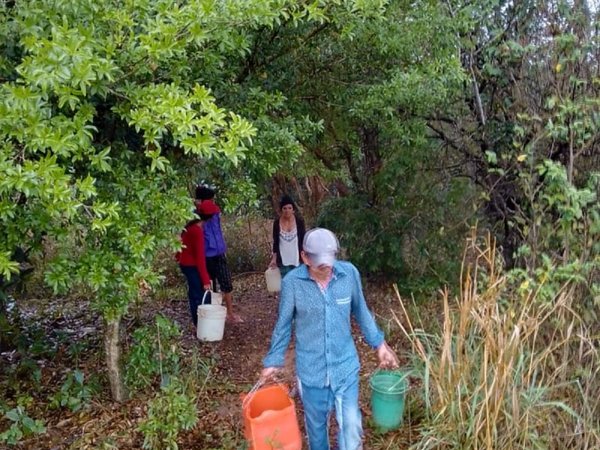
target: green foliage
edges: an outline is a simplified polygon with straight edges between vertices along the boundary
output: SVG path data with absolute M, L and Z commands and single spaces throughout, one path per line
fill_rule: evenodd
M 363 197 L 356 196 L 331 200 L 322 206 L 318 224 L 334 230 L 348 253 L 344 256 L 355 263 L 366 274 L 373 273 L 382 274 L 400 281 L 403 291 L 429 291 L 438 287 L 440 282 L 451 283 L 460 269 L 458 259 L 461 250 L 459 244 L 466 233 L 469 222 L 477 219 L 475 212 L 472 219 L 465 215 L 465 210 L 473 207 L 468 203 L 472 192 L 467 183 L 453 182 L 446 186 L 442 181 L 432 185 L 434 178 L 420 177 L 410 173 L 409 168 L 398 162 L 393 166 L 391 162 L 378 176 L 377 181 L 382 183 L 379 193 L 390 192 L 387 196 L 376 204 Z M 386 181 L 396 169 L 407 173 L 406 179 L 393 184 Z M 418 162 L 414 158 L 408 166 Z
M 562 252 L 568 252 L 567 256 L 577 260 L 582 257 L 593 260 L 594 255 L 598 254 L 598 248 L 594 244 L 600 232 L 600 207 L 598 202 L 597 193 L 600 186 L 600 173 L 591 175 L 586 186 L 578 188 L 569 181 L 566 168 L 559 164 L 547 160 L 536 166 L 535 182 L 527 174 L 523 174 L 524 190 L 532 194 L 531 211 L 529 215 L 521 216 L 522 225 L 533 251 L 529 253 L 531 258 L 536 258 L 535 252 L 545 252 L 555 257 Z M 537 186 L 537 192 L 532 191 Z
M 155 271 L 154 257 L 162 249 L 169 249 L 173 252 L 178 246 L 178 233 L 182 222 L 177 214 L 188 209 L 189 202 L 183 189 L 176 186 L 170 175 L 157 175 L 148 180 L 143 169 L 127 168 L 124 158 L 114 164 L 114 173 L 119 172 L 118 179 L 99 179 L 97 184 L 103 195 L 112 197 L 110 203 L 101 203 L 88 211 L 91 221 L 89 229 L 79 229 L 75 235 L 71 233 L 56 237 L 58 250 L 46 274 L 46 280 L 58 293 L 79 285 L 85 285 L 95 295 L 94 306 L 108 318 L 119 317 L 126 312 L 131 301 L 137 297 L 141 285 L 156 286 L 161 280 L 160 274 Z M 161 216 L 156 216 L 148 213 L 154 205 L 161 205 Z M 78 255 L 77 260 L 72 257 Z
M 243 142 L 252 138 L 256 131 L 248 121 L 233 113 L 229 113 L 229 118 L 224 110 L 216 106 L 214 98 L 207 89 L 196 85 L 190 93 L 173 84 L 136 87 L 126 90 L 126 94 L 132 103 L 119 105 L 117 112 L 137 131 L 143 131 L 144 143 L 148 148 L 147 154 L 152 160 L 151 170 L 164 170 L 169 160 L 160 154 L 161 142 L 168 133 L 173 144 L 181 144 L 185 152 L 206 156 L 218 151 L 236 166 L 239 158 L 243 158 Z
M 28 354 L 32 358 L 41 358 L 54 356 L 56 352 L 56 348 L 53 342 L 49 340 L 46 331 L 40 326 L 30 326 L 28 329 L 26 334 L 22 334 L 19 336 L 18 349 Z
M 251 199 L 257 185 L 272 174 L 282 162 L 298 157 L 301 148 L 298 140 L 319 128 L 307 117 L 293 118 L 278 90 L 255 86 L 241 88 L 243 77 L 232 83 L 244 69 L 254 36 L 274 27 L 328 22 L 337 13 L 366 15 L 383 7 L 377 2 L 322 2 L 308 5 L 286 0 L 259 0 L 221 3 L 199 0 L 176 6 L 161 0 L 153 0 L 137 5 L 109 1 L 99 4 L 86 0 L 64 3 L 30 0 L 14 5 L 2 5 L 0 63 L 0 222 L 4 231 L 0 240 L 0 274 L 9 279 L 18 269 L 12 253 L 18 245 L 40 252 L 50 241 L 58 252 L 45 279 L 55 291 L 62 292 L 77 284 L 85 286 L 97 297 L 96 306 L 108 320 L 122 316 L 141 282 L 155 285 L 161 280 L 149 267 L 159 249 L 176 249 L 178 229 L 191 217 L 185 189 L 201 168 L 213 178 L 220 178 L 232 193 L 224 205 L 230 208 Z
M 323 208 L 323 214 L 318 220 L 318 224 L 334 230 L 347 250 L 347 257 L 354 262 L 363 270 L 370 272 L 379 272 L 400 275 L 405 271 L 401 248 L 401 237 L 407 224 L 399 221 L 397 217 L 382 216 L 378 208 L 368 205 L 367 200 L 356 197 L 349 197 L 328 202 Z
M 24 437 L 28 437 L 37 434 L 42 434 L 47 431 L 42 420 L 37 419 L 33 419 L 27 414 L 26 405 L 31 403 L 32 399 L 29 397 L 20 397 L 17 406 L 9 410 L 0 407 L 0 412 L 11 424 L 8 429 L 0 433 L 0 443 L 4 443 L 10 445 L 17 445 Z
M 154 450 L 178 450 L 177 439 L 178 433 L 182 430 L 190 430 L 198 421 L 197 414 L 196 399 L 193 391 L 189 389 L 177 378 L 171 378 L 168 384 L 161 387 L 161 392 L 149 403 L 148 418 L 140 424 L 139 428 L 144 436 L 143 448 Z
M 501 242 L 505 260 L 511 266 L 520 262 L 514 259 L 516 250 L 525 242 L 521 239 L 525 233 L 517 216 L 528 213 L 536 199 L 532 192 L 540 188 L 542 177 L 530 176 L 531 187 L 524 190 L 521 181 L 523 172 L 532 174 L 547 158 L 567 168 L 567 180 L 577 186 L 582 186 L 591 172 L 599 168 L 597 159 L 593 157 L 600 116 L 600 103 L 597 93 L 597 58 L 589 57 L 598 46 L 597 13 L 587 1 L 571 4 L 561 1 L 553 3 L 549 8 L 541 8 L 533 2 L 514 2 L 503 0 L 482 1 L 475 3 L 458 0 L 447 3 L 448 11 L 455 19 L 462 64 L 468 81 L 460 96 L 445 107 L 434 110 L 428 126 L 450 151 L 448 160 L 461 167 L 460 174 L 472 178 L 483 190 L 482 197 L 486 218 Z
M 1 386 L 7 396 L 12 392 L 18 394 L 26 392 L 30 392 L 32 388 L 37 389 L 41 388 L 41 369 L 36 360 L 28 358 L 24 358 L 16 363 L 10 365 L 6 364 L 1 373 L 3 377 Z
M 586 186 L 578 188 L 569 181 L 566 168 L 560 164 L 546 160 L 536 166 L 533 172 L 523 172 L 521 176 L 523 191 L 528 194 L 530 208 L 515 217 L 519 229 L 523 231 L 522 239 L 524 243 L 519 248 L 516 255 L 523 266 L 510 272 L 510 276 L 522 292 L 536 292 L 536 298 L 540 301 L 552 303 L 566 284 L 578 286 L 576 309 L 587 323 L 594 323 L 598 317 L 600 284 L 596 275 L 600 269 L 600 205 L 597 199 L 597 193 L 600 185 L 598 174 L 592 174 Z
M 443 109 L 459 94 L 465 80 L 456 51 L 457 27 L 442 4 L 428 2 L 392 1 L 378 4 L 370 2 L 372 10 L 359 19 L 339 13 L 330 24 L 310 30 L 314 33 L 306 40 L 305 27 L 281 28 L 274 39 L 257 39 L 258 50 L 252 67 L 257 70 L 248 74 L 248 82 L 276 88 L 287 101 L 284 106 L 297 117 L 300 113 L 318 123 L 322 132 L 309 134 L 303 140 L 306 151 L 302 158 L 285 163 L 281 172 L 291 178 L 319 176 L 326 190 L 343 185 L 342 195 L 353 196 L 319 205 L 319 224 L 329 226 L 342 235 L 349 257 L 368 272 L 403 278 L 411 271 L 415 285 L 424 274 L 449 279 L 457 267 L 442 267 L 443 263 L 459 251 L 453 233 L 449 238 L 447 230 L 455 230 L 459 237 L 466 227 L 456 225 L 456 206 L 471 209 L 469 200 L 459 202 L 457 191 L 466 192 L 465 183 L 449 183 L 445 173 L 435 173 L 435 167 L 444 167 L 445 153 L 430 138 L 426 119 L 435 108 Z M 437 259 L 430 267 L 426 260 Z M 285 45 L 285 41 L 301 43 Z M 270 57 L 273 64 L 264 64 Z
M 79 370 L 75 370 L 67 375 L 66 379 L 59 391 L 50 397 L 50 408 L 58 408 L 67 407 L 71 412 L 75 412 L 88 407 L 93 395 L 98 388 L 84 382 L 84 373 Z
M 0 228 L 0 275 L 9 280 L 19 269 L 13 253 L 20 247 L 34 256 L 52 248 L 43 280 L 58 294 L 76 289 L 93 299 L 93 305 L 106 322 L 117 323 L 145 287 L 156 287 L 163 280 L 154 260 L 159 253 L 177 251 L 180 228 L 192 217 L 187 187 L 201 175 L 213 180 L 228 193 L 221 203 L 229 210 L 254 199 L 258 185 L 265 182 L 281 165 L 294 162 L 303 150 L 302 140 L 309 141 L 322 128 L 319 120 L 288 105 L 288 99 L 278 86 L 264 81 L 262 68 L 278 59 L 262 52 L 260 42 L 267 33 L 296 32 L 307 40 L 323 26 L 348 27 L 354 22 L 382 17 L 385 1 L 328 1 L 304 3 L 288 0 L 253 0 L 246 2 L 219 2 L 198 0 L 176 5 L 164 0 L 148 0 L 141 3 L 25 0 L 16 5 L 3 3 L 0 24 Z M 282 52 L 288 55 L 297 43 L 293 43 Z
M 146 326 L 136 329 L 133 334 L 133 341 L 127 359 L 125 373 L 125 381 L 130 388 L 138 390 L 148 387 L 158 379 L 163 383 L 171 377 L 176 376 L 179 371 L 179 356 L 176 340 L 181 334 L 178 325 L 161 315 L 156 315 L 154 326 Z

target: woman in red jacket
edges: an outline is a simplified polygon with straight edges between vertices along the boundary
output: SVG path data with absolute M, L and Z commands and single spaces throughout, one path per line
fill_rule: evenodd
M 176 258 L 179 263 L 181 270 L 187 279 L 189 304 L 193 323 L 197 327 L 197 308 L 202 302 L 203 295 L 205 291 L 210 289 L 210 279 L 206 265 L 203 224 L 199 219 L 195 219 L 187 223 L 181 235 L 181 239 L 183 246 L 182 250 L 176 254 Z

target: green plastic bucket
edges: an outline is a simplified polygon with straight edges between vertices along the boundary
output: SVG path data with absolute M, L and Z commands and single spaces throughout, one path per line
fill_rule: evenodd
M 402 424 L 406 393 L 408 389 L 408 384 L 407 375 L 401 372 L 385 371 L 378 371 L 372 375 L 369 382 L 371 389 L 371 405 L 374 423 L 381 429 L 385 431 L 397 429 Z

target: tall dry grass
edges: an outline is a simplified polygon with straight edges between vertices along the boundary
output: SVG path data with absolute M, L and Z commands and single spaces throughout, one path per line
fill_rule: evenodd
M 441 292 L 442 331 L 431 335 L 418 318 L 410 317 L 404 301 L 396 289 L 403 317 L 394 317 L 412 345 L 413 365 L 422 376 L 426 417 L 420 427 L 421 439 L 411 447 L 419 450 L 432 449 L 600 449 L 600 353 L 598 349 L 599 335 L 594 335 L 577 313 L 573 286 L 568 283 L 558 290 L 552 302 L 538 300 L 538 290 L 530 290 L 526 282 L 515 283 L 510 274 L 503 272 L 497 258 L 495 243 L 489 236 L 482 241 L 473 236 L 469 241 L 463 262 L 460 294 L 452 300 L 448 290 Z

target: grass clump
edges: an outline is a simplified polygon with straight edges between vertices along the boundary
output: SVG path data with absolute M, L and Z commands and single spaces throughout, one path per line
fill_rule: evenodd
M 538 298 L 545 282 L 528 283 L 503 270 L 498 260 L 494 241 L 489 237 L 483 241 L 471 238 L 463 263 L 461 292 L 454 300 L 446 289 L 442 292 L 443 324 L 441 333 L 429 333 L 422 324 L 414 325 L 401 298 L 397 292 L 404 318 L 396 317 L 397 322 L 410 341 L 413 351 L 413 364 L 422 377 L 426 415 L 420 426 L 421 438 L 410 447 L 417 450 L 442 449 L 589 449 L 600 448 L 600 408 L 598 398 L 600 391 L 598 336 L 578 313 L 577 284 L 566 282 L 555 291 L 551 301 Z

